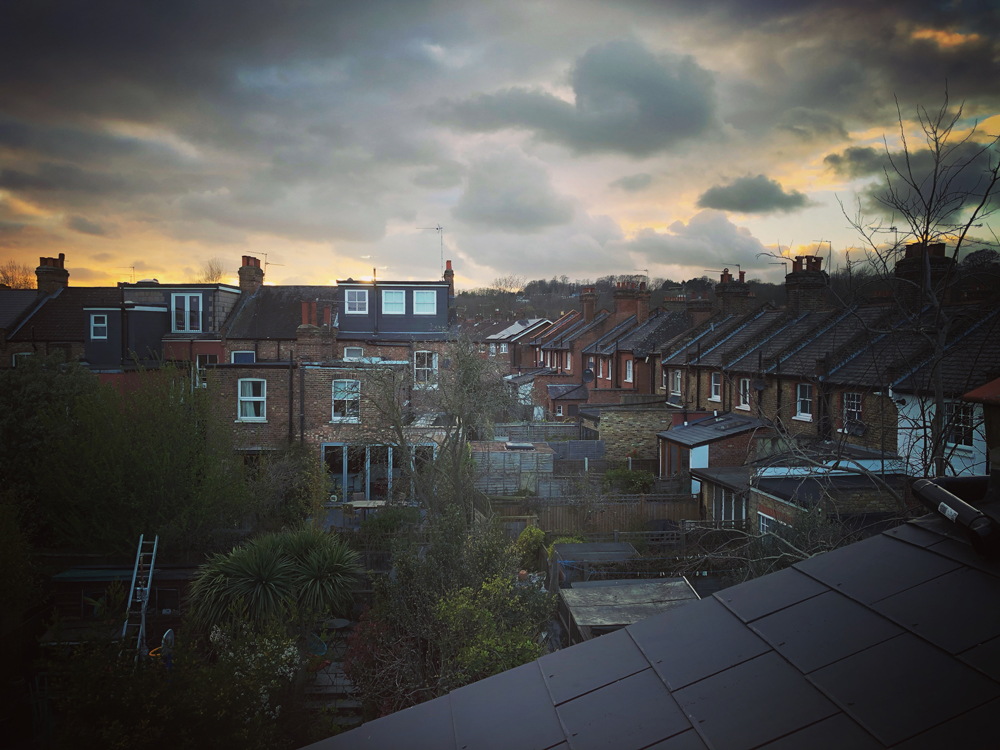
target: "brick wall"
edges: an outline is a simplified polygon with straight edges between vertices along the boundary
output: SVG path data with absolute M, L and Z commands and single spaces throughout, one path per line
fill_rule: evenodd
M 13 366 L 13 354 L 18 353 L 26 353 L 39 354 L 43 356 L 48 356 L 58 351 L 67 351 L 67 361 L 74 361 L 84 358 L 84 344 L 80 342 L 57 343 L 53 342 L 15 342 L 6 344 L 0 355 L 0 367 L 9 368 Z
M 616 409 L 610 408 L 601 410 L 599 428 L 600 438 L 606 442 L 606 458 L 610 460 L 622 460 L 633 450 L 638 451 L 638 458 L 649 459 L 658 459 L 657 433 L 669 429 L 672 415 L 664 409 Z

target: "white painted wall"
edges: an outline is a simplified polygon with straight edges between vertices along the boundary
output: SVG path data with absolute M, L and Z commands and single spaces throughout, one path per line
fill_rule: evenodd
M 913 476 L 924 476 L 925 472 L 933 475 L 933 471 L 926 471 L 931 464 L 931 427 L 935 406 L 932 398 L 901 395 L 906 404 L 898 405 L 899 412 L 897 451 L 906 463 L 908 473 Z M 948 461 L 946 475 L 982 475 L 986 473 L 988 462 L 983 420 L 982 405 L 975 404 L 974 409 L 974 434 L 972 447 L 946 445 L 946 457 Z

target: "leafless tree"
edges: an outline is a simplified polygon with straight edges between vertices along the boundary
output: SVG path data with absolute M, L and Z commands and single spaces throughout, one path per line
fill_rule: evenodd
M 0 284 L 4 284 L 14 289 L 28 290 L 36 288 L 36 282 L 34 270 L 28 264 L 20 263 L 12 259 L 0 264 Z
M 226 277 L 227 273 L 224 260 L 218 257 L 213 257 L 204 262 L 202 269 L 198 276 L 199 283 L 221 283 Z

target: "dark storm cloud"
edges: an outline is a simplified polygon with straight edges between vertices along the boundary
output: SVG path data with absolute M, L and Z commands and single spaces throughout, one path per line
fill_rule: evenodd
M 0 187 L 16 192 L 43 192 L 56 191 L 77 192 L 98 195 L 122 193 L 127 189 L 134 191 L 140 190 L 140 181 L 126 178 L 120 175 L 88 171 L 74 165 L 47 163 L 38 164 L 37 172 L 33 174 L 14 169 L 0 169 Z M 149 189 L 148 183 L 145 192 Z
M 786 192 L 777 181 L 768 179 L 765 175 L 760 174 L 755 177 L 749 176 L 737 179 L 728 185 L 712 187 L 704 192 L 699 198 L 697 203 L 699 207 L 743 213 L 789 212 L 810 205 L 806 194 L 793 190 Z
M 589 49 L 576 63 L 570 78 L 576 101 L 571 104 L 545 92 L 523 88 L 512 88 L 463 100 L 442 100 L 430 113 L 437 120 L 468 131 L 488 132 L 511 128 L 528 129 L 540 139 L 563 144 L 579 153 L 618 152 L 640 157 L 675 147 L 679 141 L 700 135 L 712 126 L 714 109 L 713 76 L 690 57 L 658 57 L 634 42 L 616 42 Z
M 104 236 L 106 233 L 105 229 L 100 225 L 90 221 L 82 216 L 72 216 L 67 223 L 68 227 L 78 232 L 96 236 Z
M 518 152 L 510 151 L 490 155 L 476 162 L 470 170 L 467 188 L 452 213 L 455 218 L 479 228 L 516 233 L 534 233 L 549 227 L 568 223 L 573 217 L 574 210 L 570 200 L 556 193 L 543 166 L 522 156 Z
M 846 139 L 848 134 L 842 121 L 838 118 L 826 113 L 802 107 L 795 107 L 784 112 L 776 127 L 780 130 L 784 130 L 806 141 L 821 138 L 828 139 L 833 138 Z
M 647 189 L 652 183 L 653 179 L 651 175 L 646 173 L 639 173 L 637 174 L 624 176 L 609 183 L 609 187 L 613 189 L 620 189 L 629 192 L 637 192 Z

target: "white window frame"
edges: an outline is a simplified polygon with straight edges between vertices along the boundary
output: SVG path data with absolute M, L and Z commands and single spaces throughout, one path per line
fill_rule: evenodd
M 231 352 L 231 363 L 236 364 L 256 364 L 256 352 L 252 350 L 236 350 Z M 237 355 L 249 355 L 249 361 L 237 362 Z
M 863 395 L 859 392 L 844 392 L 842 395 L 842 418 L 845 427 L 852 424 L 860 424 L 863 420 Z M 856 401 L 856 408 L 847 406 L 849 401 Z
M 773 517 L 758 511 L 758 532 L 761 537 L 768 533 L 773 533 L 778 526 L 779 522 Z
M 796 399 L 795 403 L 796 409 L 796 413 L 793 419 L 800 421 L 804 421 L 809 422 L 813 421 L 813 414 L 814 394 L 813 385 L 809 383 L 798 383 L 796 386 Z M 804 403 L 808 403 L 808 411 L 803 411 L 802 407 Z
M 361 381 L 356 379 L 333 379 L 332 384 L 332 400 L 331 423 L 350 423 L 357 424 L 361 422 Z M 337 415 L 337 401 L 344 402 L 343 414 Z M 342 388 L 341 397 L 338 399 L 338 384 Z M 351 402 L 355 402 L 352 410 Z
M 171 323 L 171 331 L 175 333 L 201 333 L 203 329 L 203 318 L 204 312 L 202 295 L 198 293 L 173 293 L 171 296 L 171 305 L 170 309 Z M 191 299 L 195 297 L 198 301 L 198 319 L 197 328 L 190 327 L 191 307 Z M 184 327 L 178 327 L 176 318 L 177 308 L 177 303 L 179 299 L 183 299 L 184 321 Z
M 598 366 L 599 370 L 598 377 L 602 379 L 605 377 L 604 372 L 604 362 L 603 358 L 598 358 Z
M 561 405 L 556 405 L 555 408 L 555 415 L 560 417 L 563 416 L 563 406 Z
M 710 394 L 708 397 L 708 401 L 721 401 L 722 383 L 722 372 L 712 372 L 710 376 Z
M 437 292 L 434 290 L 415 290 L 413 293 L 413 315 L 437 315 Z
M 958 401 L 946 401 L 945 406 L 945 416 L 943 424 L 946 445 L 960 449 L 973 447 L 975 442 L 976 420 L 975 404 Z M 956 426 L 960 426 L 963 433 L 958 441 L 953 439 L 957 433 Z
M 267 383 L 266 379 L 258 378 L 242 378 L 238 380 L 238 415 L 237 422 L 266 422 L 266 387 Z M 261 383 L 261 395 L 257 396 L 251 395 L 246 397 L 243 393 L 243 383 Z M 244 416 L 243 411 L 244 404 L 250 405 L 257 403 L 261 403 L 260 414 L 257 415 Z
M 681 395 L 682 391 L 682 371 L 679 369 L 674 369 L 672 376 L 673 380 L 671 388 L 671 393 L 677 395 Z
M 438 353 L 428 350 L 419 350 L 414 352 L 413 368 L 414 380 L 414 388 L 419 389 L 437 389 L 438 363 Z M 418 365 L 418 361 L 422 355 L 431 355 L 431 366 L 426 366 L 426 357 L 424 366 Z
M 633 360 L 628 358 L 625 362 L 625 372 L 624 381 L 629 383 L 633 382 Z
M 12 367 L 17 367 L 19 360 L 24 360 L 29 357 L 33 356 L 34 352 L 16 352 L 12 354 Z
M 406 315 L 406 294 L 405 290 L 382 290 L 382 315 Z M 398 305 L 400 309 L 390 309 L 390 305 L 393 308 Z
M 496 355 L 497 351 L 497 347 L 495 343 L 491 343 L 490 345 L 489 343 L 489 354 L 491 357 Z
M 502 343 L 500 344 L 499 345 L 499 353 L 504 354 L 508 353 L 508 346 L 506 343 Z
M 751 407 L 751 397 L 750 393 L 751 389 L 751 383 L 750 378 L 743 377 L 739 381 L 738 404 L 736 408 L 749 411 Z
M 731 489 L 718 485 L 713 485 L 713 521 L 742 521 L 746 520 L 746 500 Z M 731 518 L 727 517 L 727 509 L 726 505 L 728 499 Z M 721 508 L 721 519 L 719 514 L 715 511 Z M 722 495 L 721 499 L 717 496 L 721 490 Z M 738 508 L 740 512 L 738 518 L 736 511 Z
M 347 314 L 368 315 L 368 290 L 364 289 L 347 289 L 345 292 L 345 311 Z
M 108 336 L 108 315 L 105 313 L 92 313 L 90 316 L 90 331 L 92 340 L 107 340 Z M 103 328 L 103 335 L 98 335 L 97 329 Z M 103 322 L 98 322 L 98 318 L 103 319 Z
M 346 361 L 359 361 L 363 359 L 364 355 L 364 351 L 363 347 L 349 346 L 345 346 L 343 352 L 343 359 Z M 348 354 L 351 350 L 357 351 L 356 355 Z
M 661 388 L 665 393 L 668 389 L 668 370 L 664 368 L 661 368 Z
M 568 350 L 565 354 L 565 364 L 564 368 L 567 372 L 572 371 L 572 354 Z
M 196 368 L 196 387 L 207 387 L 207 364 L 218 364 L 218 354 L 197 354 L 195 362 Z M 215 358 L 215 362 L 210 362 L 209 358 Z

